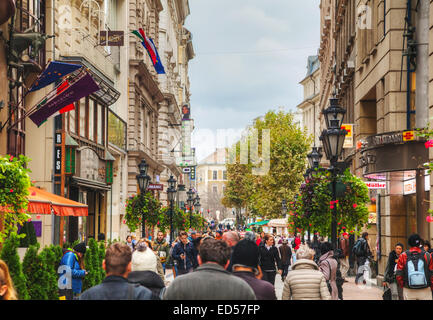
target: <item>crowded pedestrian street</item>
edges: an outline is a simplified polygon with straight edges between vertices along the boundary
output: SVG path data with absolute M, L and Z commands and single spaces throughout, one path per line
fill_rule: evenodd
M 433 1 L 425 0 L 75 0 L 0 0 L 0 299 L 26 303 L 36 301 L 35 308 L 21 308 L 42 317 L 52 309 L 41 303 L 70 304 L 57 315 L 72 313 L 81 316 L 81 306 L 102 303 L 93 310 L 132 310 L 136 305 L 145 316 L 156 310 L 160 319 L 254 319 L 275 312 L 310 312 L 330 310 L 341 316 L 340 305 L 364 317 L 373 315 L 369 306 L 386 302 L 433 299 L 433 126 L 433 16 Z M 13 315 L 22 309 L 11 303 Z

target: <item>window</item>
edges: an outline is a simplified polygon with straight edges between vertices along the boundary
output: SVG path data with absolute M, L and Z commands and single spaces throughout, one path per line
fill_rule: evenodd
M 103 114 L 103 106 L 100 104 L 98 104 L 97 107 L 97 129 L 96 133 L 97 137 L 97 143 L 103 145 L 104 143 L 104 138 L 103 140 L 104 134 L 104 130 L 103 119 L 104 121 Z
M 76 116 L 77 112 L 76 110 L 78 107 L 78 103 L 79 102 L 75 103 L 75 109 L 70 111 L 68 114 L 69 120 L 69 132 L 74 133 L 76 133 Z
M 79 135 L 83 137 L 86 137 L 86 98 L 82 98 L 79 102 Z
M 213 171 L 213 180 L 218 180 L 217 173 L 218 175 L 218 171 Z
M 87 136 L 89 140 L 93 141 L 95 137 L 94 136 L 94 120 L 95 110 L 97 106 L 95 101 L 94 100 L 90 100 L 89 102 L 89 106 L 88 125 L 88 136 Z
M 214 185 L 213 188 L 213 193 L 218 193 L 218 186 Z

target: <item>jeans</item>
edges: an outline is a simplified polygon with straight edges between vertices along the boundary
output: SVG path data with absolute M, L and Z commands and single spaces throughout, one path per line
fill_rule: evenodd
M 164 276 L 166 272 L 166 264 L 164 263 L 162 263 L 163 270 Z
M 362 277 L 363 279 L 363 281 L 366 281 L 368 279 L 370 279 L 370 270 L 369 265 L 370 263 L 367 257 L 361 257 L 357 259 L 358 268 L 355 280 L 355 284 L 358 284 L 359 279 Z
M 390 287 L 392 295 L 392 300 L 404 300 L 403 295 L 403 288 L 402 288 L 395 282 L 389 284 Z
M 287 277 L 289 267 L 290 265 L 290 263 L 287 263 L 282 265 L 283 269 L 281 277 L 283 278 L 281 279 L 285 279 L 286 275 Z
M 263 280 L 264 280 L 272 284 L 272 285 L 276 285 L 275 284 L 276 271 L 262 271 L 263 275 L 262 281 Z

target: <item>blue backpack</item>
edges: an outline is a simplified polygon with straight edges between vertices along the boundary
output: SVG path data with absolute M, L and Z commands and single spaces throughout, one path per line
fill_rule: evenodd
M 406 266 L 406 270 L 407 284 L 410 289 L 417 289 L 426 288 L 430 286 L 430 273 L 429 269 L 430 259 L 430 255 L 423 251 L 419 253 L 415 252 L 406 251 L 407 259 Z M 426 257 L 426 259 L 423 258 Z

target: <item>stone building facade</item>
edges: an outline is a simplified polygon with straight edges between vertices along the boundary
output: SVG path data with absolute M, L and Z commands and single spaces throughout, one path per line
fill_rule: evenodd
M 379 0 L 360 1 L 356 0 L 322 0 L 321 5 L 321 42 L 319 58 L 321 62 L 321 109 L 327 108 L 330 96 L 335 95 L 347 112 L 345 122 L 354 125 L 354 148 L 345 149 L 341 160 L 345 160 L 353 173 L 367 181 L 378 181 L 384 183 L 384 189 L 370 189 L 370 234 L 370 241 L 378 266 L 378 280 L 382 279 L 389 253 L 397 242 L 407 243 L 407 237 L 412 233 L 419 233 L 423 238 L 431 240 L 433 228 L 426 220 L 430 197 L 430 179 L 423 166 L 429 159 L 428 151 L 424 145 L 424 140 L 416 135 L 414 128 L 424 128 L 432 102 L 426 82 L 431 83 L 432 76 L 431 55 L 432 51 L 431 34 L 432 21 L 430 1 L 418 1 L 402 0 L 393 1 Z M 411 38 L 418 41 L 414 51 L 410 44 Z M 416 27 L 416 31 L 411 35 L 411 26 Z M 323 119 L 320 126 L 324 129 Z

